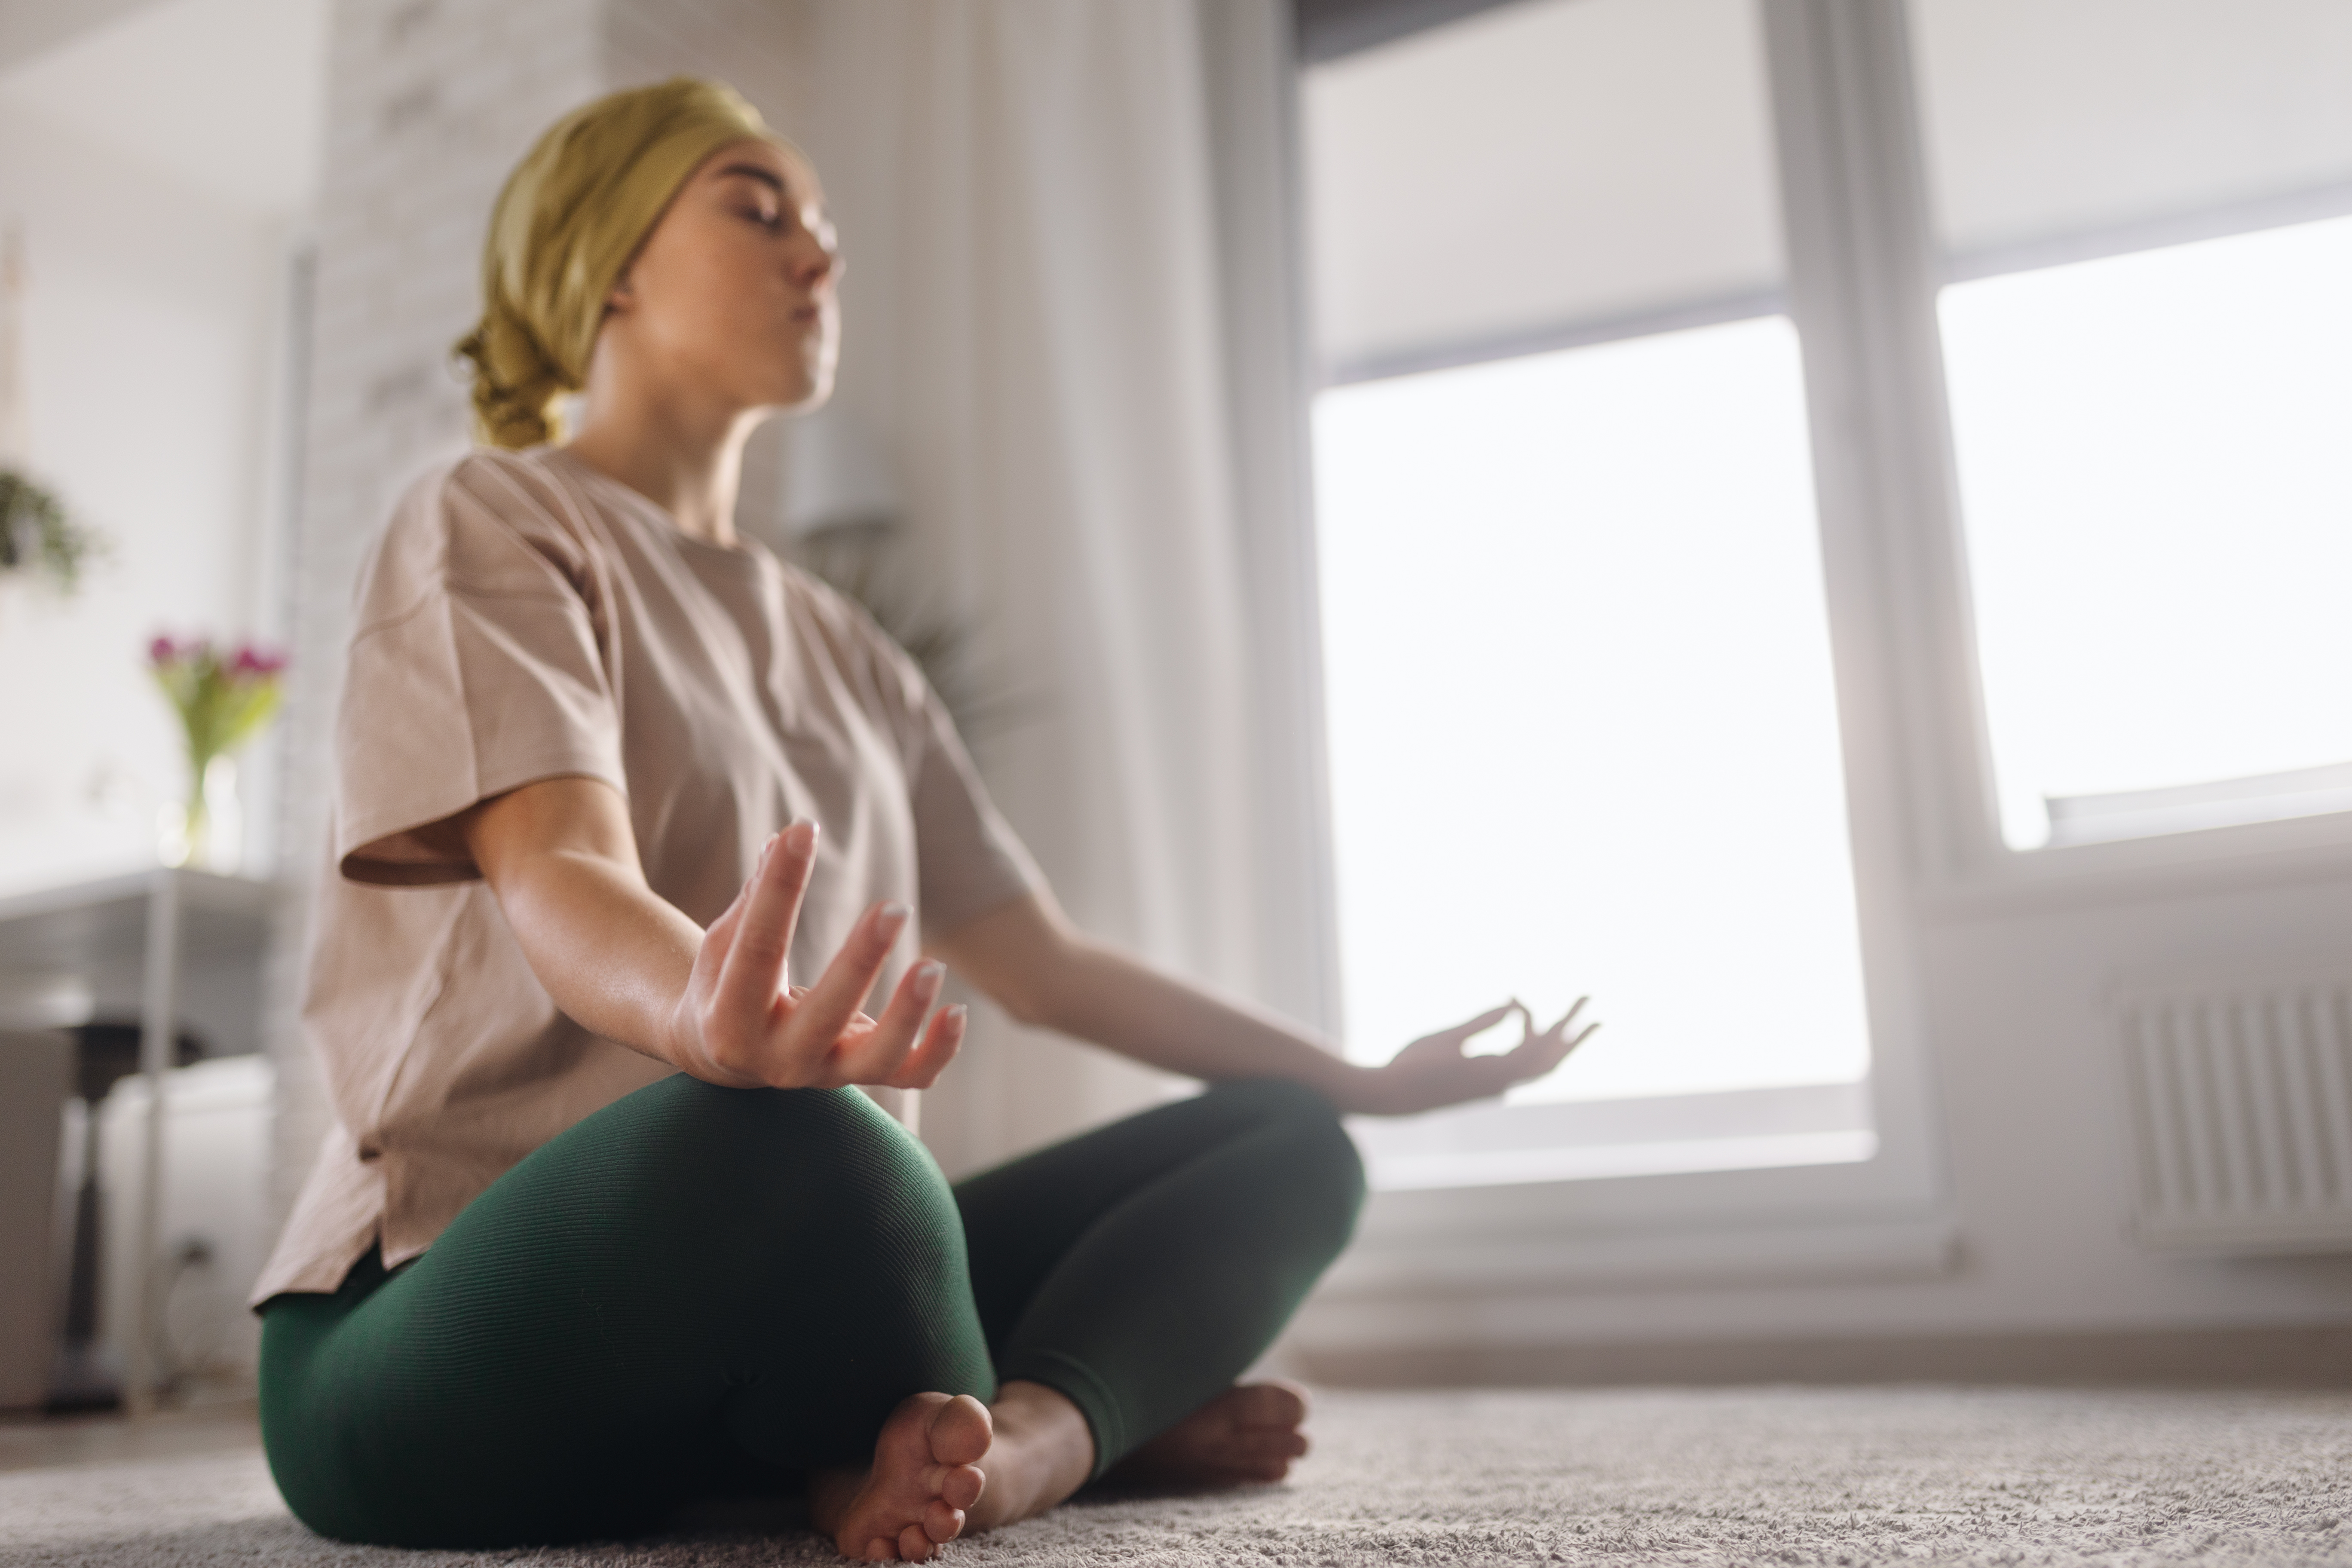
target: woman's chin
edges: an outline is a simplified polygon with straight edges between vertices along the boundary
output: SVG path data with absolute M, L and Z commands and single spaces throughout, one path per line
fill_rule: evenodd
M 823 406 L 832 396 L 835 381 L 835 367 L 830 356 L 820 358 L 813 355 L 803 358 L 798 356 L 776 367 L 766 390 L 768 405 L 788 413 L 807 413 Z
M 742 406 L 767 415 L 791 416 L 810 413 L 823 406 L 829 401 L 835 386 L 830 373 L 821 375 L 786 374 L 764 378 L 764 384 L 742 389 Z
M 759 405 L 759 413 L 763 417 L 796 418 L 810 415 L 824 407 L 830 401 L 831 388 L 827 387 L 790 396 L 778 396 L 767 400 Z

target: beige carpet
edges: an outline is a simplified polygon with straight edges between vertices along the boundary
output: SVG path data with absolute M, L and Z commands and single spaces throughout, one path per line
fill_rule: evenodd
M 1089 1497 L 1037 1521 L 950 1547 L 949 1563 L 1281 1565 L 1633 1563 L 1685 1564 L 2073 1563 L 2352 1564 L 2352 1394 L 2141 1393 L 1882 1388 L 1326 1394 L 1317 1410 L 1317 1449 L 1287 1485 L 1209 1498 Z M 66 1466 L 0 1474 L 0 1562 L 12 1565 L 211 1564 L 434 1568 L 488 1563 L 642 1565 L 647 1568 L 837 1562 L 814 1538 L 771 1521 L 713 1524 L 658 1539 L 580 1548 L 482 1553 L 404 1552 L 345 1547 L 313 1537 L 283 1513 L 257 1453 L 246 1451 Z

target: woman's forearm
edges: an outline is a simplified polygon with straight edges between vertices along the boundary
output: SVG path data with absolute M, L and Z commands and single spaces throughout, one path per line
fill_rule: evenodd
M 1037 1024 L 1085 1039 L 1154 1067 L 1203 1079 L 1282 1078 L 1306 1084 L 1344 1109 L 1352 1109 L 1365 1072 L 1293 1023 L 1160 972 L 1111 947 L 1070 936 L 1056 976 L 1044 987 Z
M 650 890 L 640 875 L 599 855 L 559 851 L 532 857 L 501 879 L 498 890 L 503 910 L 540 982 L 564 1014 L 597 1034 L 681 1068 L 689 1065 L 675 1059 L 670 1022 L 691 975 L 703 932 L 691 920 Z
M 454 821 L 542 985 L 564 1014 L 592 1030 L 714 1084 L 730 1088 L 928 1087 L 956 1053 L 963 1036 L 962 1008 L 933 1009 L 942 974 L 938 963 L 914 964 L 900 976 L 878 1018 L 863 1013 L 911 911 L 895 902 L 870 905 L 812 985 L 788 985 L 788 949 L 814 858 L 816 826 L 800 822 L 767 840 L 743 889 L 706 931 L 650 889 L 641 868 L 623 795 L 602 780 L 566 776 L 540 781 L 482 803 Z
M 653 891 L 643 876 L 623 795 L 601 780 L 558 776 L 483 801 L 452 825 L 491 889 L 536 977 L 562 1012 L 593 1032 L 681 1068 L 671 1026 L 679 999 L 686 991 L 704 937 L 700 927 Z
M 1056 1030 L 1163 1069 L 1205 1079 L 1282 1077 L 1312 1087 L 1344 1110 L 1362 1109 L 1367 1070 L 1350 1065 L 1313 1035 L 1275 1016 L 1177 978 L 1076 931 L 1045 894 L 1026 895 L 950 931 L 932 944 L 949 962 L 1021 1022 Z

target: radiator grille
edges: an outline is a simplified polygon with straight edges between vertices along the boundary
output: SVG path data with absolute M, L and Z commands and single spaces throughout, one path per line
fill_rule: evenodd
M 2148 1245 L 2238 1250 L 2352 1249 L 2352 980 L 2331 979 L 2120 996 L 2117 1000 L 2136 1167 L 2134 1232 Z

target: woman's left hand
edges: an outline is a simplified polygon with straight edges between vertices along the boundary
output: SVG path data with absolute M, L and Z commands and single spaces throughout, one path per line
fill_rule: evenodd
M 1581 998 L 1551 1027 L 1538 1031 L 1530 1010 L 1516 999 L 1455 1026 L 1413 1041 L 1383 1067 L 1360 1070 L 1341 1110 L 1381 1115 L 1406 1115 L 1500 1095 L 1510 1088 L 1549 1074 L 1601 1026 L 1596 1022 L 1570 1033 L 1589 998 Z M 1522 1019 L 1522 1040 L 1507 1052 L 1473 1056 L 1465 1051 L 1468 1040 L 1516 1013 Z

